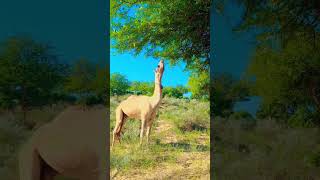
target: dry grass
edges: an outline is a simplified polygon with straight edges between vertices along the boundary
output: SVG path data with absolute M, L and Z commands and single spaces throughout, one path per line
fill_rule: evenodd
M 214 143 L 214 178 L 219 179 L 270 179 L 288 180 L 291 179 L 303 180 L 308 179 L 313 180 L 320 178 L 320 169 L 316 162 L 320 160 L 319 151 L 320 134 L 318 128 L 284 128 L 272 121 L 264 120 L 258 120 L 255 128 L 250 130 L 243 129 L 240 121 L 219 119 L 214 120 L 214 131 L 213 129 Z

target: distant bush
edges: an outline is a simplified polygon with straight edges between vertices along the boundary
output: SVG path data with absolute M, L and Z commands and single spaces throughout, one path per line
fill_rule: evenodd
M 183 98 L 183 95 L 188 92 L 188 89 L 186 87 L 182 86 L 178 86 L 176 87 L 164 87 L 163 92 L 163 96 L 166 97 L 166 96 L 168 97 Z
M 128 79 L 124 75 L 117 73 L 112 73 L 110 77 L 110 94 L 113 95 L 122 95 L 126 94 L 129 89 L 130 85 L 130 83 Z
M 229 119 L 232 120 L 236 120 L 240 121 L 240 125 L 242 129 L 247 130 L 251 130 L 255 128 L 256 124 L 257 124 L 255 119 L 254 119 L 250 113 L 243 111 L 237 111 L 239 112 L 234 112 L 234 113 L 230 115 Z
M 99 104 L 103 103 L 103 99 L 95 95 L 90 95 L 92 96 L 89 96 L 85 98 L 85 104 L 89 106 L 97 104 Z
M 311 154 L 310 155 L 308 160 L 310 165 L 314 167 L 320 167 L 320 151 L 316 151 L 318 152 L 315 152 Z
M 191 100 L 185 99 L 169 98 L 167 97 L 163 99 L 163 106 L 166 106 L 166 112 L 163 114 L 161 114 L 161 118 L 166 119 L 172 120 L 173 122 L 180 131 L 185 132 L 197 130 L 195 131 L 201 131 L 206 130 L 210 128 L 210 112 L 209 101 L 202 101 L 193 99 Z
M 296 112 L 288 119 L 288 125 L 292 127 L 312 127 L 314 125 L 313 120 L 313 113 L 309 111 L 308 110 L 306 107 L 299 107 Z

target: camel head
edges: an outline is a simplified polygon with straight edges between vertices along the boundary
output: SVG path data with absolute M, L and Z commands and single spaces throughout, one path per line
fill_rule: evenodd
M 164 70 L 164 62 L 165 61 L 161 60 L 160 61 L 157 66 L 157 67 L 154 72 L 155 74 L 155 80 L 156 82 L 161 84 L 161 81 Z

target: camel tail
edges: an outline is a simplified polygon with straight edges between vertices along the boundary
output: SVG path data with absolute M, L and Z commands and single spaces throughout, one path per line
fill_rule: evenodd
M 41 159 L 36 149 L 31 142 L 27 142 L 20 150 L 19 157 L 19 174 L 20 180 L 40 180 L 41 172 Z

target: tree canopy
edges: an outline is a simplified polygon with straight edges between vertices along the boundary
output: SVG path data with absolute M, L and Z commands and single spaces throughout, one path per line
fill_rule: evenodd
M 67 66 L 58 62 L 57 58 L 52 48 L 45 44 L 39 43 L 29 38 L 13 37 L 7 40 L 2 44 L 0 54 L 0 103 L 2 107 L 11 108 L 16 107 L 14 106 L 19 105 L 24 109 L 34 106 L 40 106 L 53 100 L 54 93 L 58 91 L 64 81 L 64 77 L 67 71 Z
M 129 90 L 135 94 L 152 95 L 154 91 L 154 83 L 150 82 L 144 82 L 134 81 L 130 83 L 130 87 Z
M 172 66 L 180 62 L 186 62 L 186 69 L 198 74 L 209 73 L 210 57 L 210 14 L 211 0 L 177 0 L 173 1 L 169 0 L 144 0 L 140 1 L 132 0 L 111 0 L 111 29 L 112 48 L 116 49 L 118 53 L 129 52 L 136 54 L 144 53 L 147 56 L 158 58 L 163 58 L 169 61 Z M 197 85 L 195 81 L 191 83 L 195 89 Z M 204 89 L 208 95 L 210 89 Z M 199 88 L 209 87 L 208 84 Z M 204 81 L 208 83 L 209 81 Z
M 267 116 L 290 121 L 305 121 L 311 118 L 309 115 L 317 115 L 320 111 L 320 72 L 319 68 L 320 62 L 319 30 L 320 24 L 320 5 L 319 1 L 313 0 L 286 0 L 282 1 L 270 0 L 257 1 L 241 0 L 236 0 L 236 2 L 242 5 L 245 9 L 241 23 L 234 30 L 245 31 L 252 29 L 258 29 L 257 38 L 257 47 L 251 59 L 248 71 L 248 75 L 254 77 L 255 83 L 253 91 L 256 95 L 261 96 L 263 101 L 258 114 L 263 117 Z
M 177 63 L 180 60 L 185 61 L 189 67 L 193 66 L 197 67 L 200 62 L 203 67 L 198 68 L 208 68 L 209 64 L 210 42 L 210 24 L 209 20 L 210 8 L 210 0 L 196 0 L 188 1 L 180 0 L 176 1 L 164 0 L 145 0 L 141 1 L 125 0 L 111 0 L 111 6 L 112 30 L 111 37 L 114 42 L 113 47 L 121 52 L 126 51 L 132 51 L 137 54 L 143 51 L 149 56 L 160 57 L 167 59 L 173 64 Z
M 242 80 L 237 80 L 229 74 L 225 73 L 223 74 L 218 74 L 213 77 L 211 84 L 212 88 L 211 89 L 211 98 L 212 96 L 211 103 L 211 112 L 213 116 L 227 117 L 233 113 L 233 109 L 236 102 L 244 101 L 248 100 L 250 84 L 246 81 Z
M 127 93 L 129 89 L 130 85 L 130 83 L 127 78 L 123 75 L 119 73 L 112 73 L 110 77 L 110 95 L 123 95 Z
M 91 61 L 83 58 L 76 61 L 73 65 L 70 73 L 66 80 L 65 88 L 68 92 L 77 96 L 78 102 L 81 102 L 83 104 L 94 104 L 106 100 L 107 94 L 107 68 L 100 65 L 96 64 Z
M 183 95 L 188 92 L 188 88 L 180 85 L 176 87 L 164 87 L 163 91 L 163 95 L 164 97 L 168 96 L 169 97 L 181 98 L 185 97 Z

